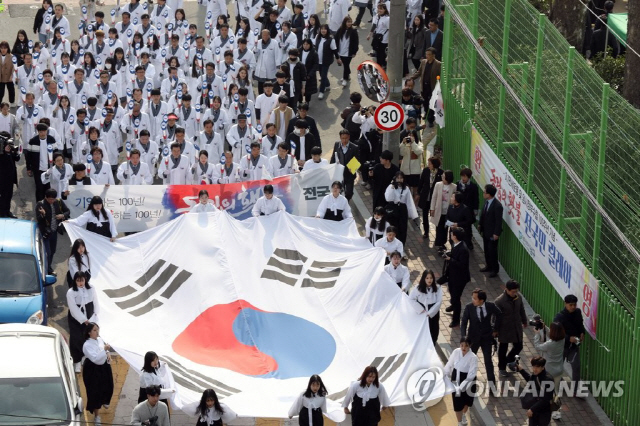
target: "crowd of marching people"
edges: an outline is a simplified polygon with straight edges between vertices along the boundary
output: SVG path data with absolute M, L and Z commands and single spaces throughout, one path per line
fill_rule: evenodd
M 73 223 L 114 241 L 118 234 L 114 218 L 99 195 L 92 198 L 86 212 L 73 220 L 64 201 L 74 185 L 222 184 L 284 176 L 338 162 L 346 166 L 355 158 L 360 169 L 345 168 L 343 179 L 333 183 L 317 209 L 316 217 L 333 220 L 353 218 L 350 203 L 357 182 L 372 191 L 373 215 L 365 221 L 365 238 L 386 252 L 384 270 L 427 319 L 433 344 L 437 344 L 444 284 L 450 293 L 451 328 L 461 327 L 462 339 L 444 369 L 455 385 L 454 406 L 460 424 L 466 424 L 478 367 L 477 351 L 482 348 L 488 383 L 496 382 L 491 351 L 498 338 L 498 367 L 501 378 L 523 369 L 517 362 L 527 321 L 516 281 L 508 281 L 504 294 L 491 303 L 482 289 L 474 289 L 472 302 L 463 307 L 462 292 L 470 281 L 469 252 L 474 249 L 472 227 L 477 221 L 484 245 L 485 269 L 491 278 L 499 274 L 498 243 L 502 228 L 502 206 L 492 185 L 479 189 L 467 167 L 458 173 L 442 169 L 438 156 L 427 157 L 422 131 L 435 124 L 429 102 L 441 70 L 444 7 L 437 0 L 407 1 L 402 104 L 407 115 L 398 144 L 401 160 L 382 147 L 382 134 L 372 118 L 376 107 L 363 107 L 361 93 L 350 93 L 350 105 L 341 112 L 342 127 L 328 161 L 323 155 L 321 137 L 316 121 L 308 112 L 320 104 L 331 85 L 328 74 L 333 62 L 343 68 L 339 86 L 349 86 L 353 60 L 361 46 L 358 32 L 369 9 L 371 26 L 367 36 L 375 62 L 385 68 L 389 35 L 389 1 L 354 1 L 359 13 L 353 21 L 348 0 L 329 0 L 323 16 L 314 0 L 287 1 L 239 0 L 228 7 L 222 0 L 207 0 L 199 6 L 204 26 L 188 21 L 181 0 L 157 0 L 154 4 L 133 0 L 111 11 L 111 23 L 92 1 L 82 7 L 83 18 L 77 30 L 71 28 L 64 5 L 43 0 L 33 24 L 34 39 L 20 29 L 13 44 L 0 41 L 0 102 L 7 93 L 8 101 L 0 103 L 0 136 L 23 142 L 18 147 L 3 143 L 0 195 L 0 217 L 15 217 L 10 210 L 13 185 L 18 183 L 15 165 L 24 149 L 27 174 L 35 181 L 36 215 L 51 272 L 61 222 Z M 110 348 L 100 337 L 98 300 L 91 282 L 91 257 L 83 240 L 74 241 L 67 263 L 69 343 L 76 373 L 82 373 L 88 396 L 86 408 L 100 425 L 100 410 L 108 406 L 113 393 Z M 566 296 L 565 308 L 551 325 L 548 340 L 536 327 L 536 347 L 547 357 L 530 360 L 534 376 L 522 373 L 526 380 L 559 382 L 564 358 L 571 362 L 574 382 L 579 380 L 579 343 L 585 333 L 575 296 Z M 167 401 L 173 391 L 163 380 L 165 365 L 154 352 L 148 352 L 141 372 L 139 403 L 132 413 L 132 424 L 170 425 Z M 368 366 L 347 392 L 342 405 L 356 426 L 375 425 L 390 401 L 374 367 Z M 442 272 L 422 271 L 417 285 L 412 287 L 410 270 L 405 265 L 409 220 L 421 221 L 423 237 L 429 244 L 430 230 L 435 230 L 434 247 L 446 262 Z M 301 425 L 323 425 L 327 392 L 320 376 L 313 375 L 288 414 L 299 417 Z M 198 425 L 223 425 L 236 415 L 208 388 L 197 407 Z M 254 216 L 269 215 L 286 209 L 269 184 L 251 211 Z M 553 394 L 544 394 L 527 412 L 531 425 L 547 425 Z M 217 211 L 204 188 L 191 212 Z

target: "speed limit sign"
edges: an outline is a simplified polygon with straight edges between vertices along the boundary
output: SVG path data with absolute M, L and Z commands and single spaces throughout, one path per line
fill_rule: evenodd
M 375 109 L 374 121 L 378 128 L 384 131 L 392 131 L 398 129 L 402 124 L 404 122 L 405 116 L 404 110 L 400 104 L 393 102 L 385 102 Z

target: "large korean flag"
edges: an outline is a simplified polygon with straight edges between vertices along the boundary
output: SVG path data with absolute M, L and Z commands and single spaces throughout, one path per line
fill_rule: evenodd
M 223 212 L 187 214 L 156 228 L 111 242 L 105 238 L 73 226 L 66 226 L 72 239 L 83 238 L 91 257 L 92 283 L 99 293 L 101 335 L 138 372 L 142 366 L 144 354 L 153 349 L 169 367 L 171 384 L 177 391 L 171 402 L 179 409 L 198 401 L 204 389 L 213 388 L 222 400 L 242 417 L 285 417 L 298 394 L 305 390 L 310 376 L 320 374 L 329 392 L 331 417 L 338 421 L 344 418 L 340 406 L 348 387 L 368 365 L 376 365 L 393 405 L 411 404 L 415 395 L 407 395 L 407 380 L 417 370 L 442 367 L 430 339 L 426 318 L 383 270 L 385 253 L 359 236 L 353 220 L 337 222 L 291 216 L 286 212 L 240 221 Z M 445 389 L 440 375 L 434 379 L 437 388 Z

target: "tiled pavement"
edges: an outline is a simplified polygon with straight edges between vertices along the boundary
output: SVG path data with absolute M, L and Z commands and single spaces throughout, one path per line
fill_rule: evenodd
M 413 285 L 417 285 L 421 273 L 426 269 L 432 269 L 438 278 L 441 274 L 443 261 L 433 247 L 435 232 L 433 228 L 429 241 L 422 238 L 422 230 L 417 228 L 413 222 L 409 220 L 409 229 L 405 252 L 408 257 L 407 265 L 410 270 Z M 525 411 L 521 408 L 519 398 L 512 397 L 482 397 L 482 401 L 477 401 L 473 404 L 480 410 L 491 415 L 496 425 L 505 426 L 526 425 L 528 421 Z M 506 275 L 502 272 L 498 278 L 489 278 L 487 274 L 478 271 L 484 266 L 484 254 L 476 239 L 470 259 L 471 281 L 466 287 L 462 297 L 463 306 L 471 301 L 472 290 L 478 286 L 487 292 L 488 300 L 492 301 L 504 292 L 504 279 Z M 610 424 L 598 406 L 595 411 L 590 406 L 596 402 L 591 397 L 591 403 L 574 398 L 563 398 L 562 421 L 551 420 L 551 425 L 564 426 L 582 426 Z M 440 334 L 439 341 L 455 349 L 460 339 L 460 328 L 452 329 L 448 326 L 452 317 L 444 311 L 449 304 L 450 298 L 446 284 L 443 288 L 444 294 L 440 317 Z M 354 197 L 355 207 L 367 207 L 367 217 L 361 218 L 362 214 L 356 214 L 356 218 L 360 224 L 369 217 L 372 210 L 372 192 L 356 183 L 356 191 L 362 201 Z M 521 353 L 523 365 L 529 365 L 528 360 L 537 354 L 533 344 L 534 333 L 532 329 L 526 328 L 524 339 L 524 347 Z M 485 382 L 486 378 L 483 357 L 479 350 L 480 381 Z M 513 384 L 518 379 L 524 381 L 519 375 L 506 379 Z M 498 378 L 497 363 L 497 354 L 493 356 L 496 376 Z M 529 307 L 527 314 L 531 316 L 533 312 Z M 480 418 L 476 424 L 484 424 Z

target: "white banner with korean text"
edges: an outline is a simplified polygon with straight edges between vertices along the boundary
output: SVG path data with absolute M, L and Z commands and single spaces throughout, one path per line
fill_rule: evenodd
M 337 164 L 331 164 L 320 168 L 269 180 L 261 180 L 215 185 L 114 185 L 107 187 L 102 185 L 71 187 L 71 192 L 65 201 L 71 212 L 71 218 L 79 217 L 86 210 L 92 197 L 96 195 L 101 196 L 107 209 L 113 213 L 118 232 L 132 232 L 143 231 L 169 221 L 190 210 L 198 201 L 198 194 L 201 189 L 207 189 L 210 198 L 218 208 L 227 212 L 234 218 L 242 220 L 252 216 L 252 209 L 259 197 L 263 195 L 263 188 L 267 183 L 274 186 L 274 195 L 281 199 L 289 213 L 299 216 L 315 216 L 317 208 L 324 196 L 330 193 L 331 182 L 338 180 L 342 181 L 344 166 Z
M 498 189 L 496 197 L 504 206 L 504 221 L 518 238 L 529 254 L 562 298 L 569 294 L 578 296 L 578 306 L 582 311 L 585 328 L 594 340 L 596 336 L 598 289 L 598 282 L 554 227 L 546 218 L 494 152 L 475 127 L 472 128 L 471 155 L 472 170 L 480 188 L 487 184 L 492 184 Z

